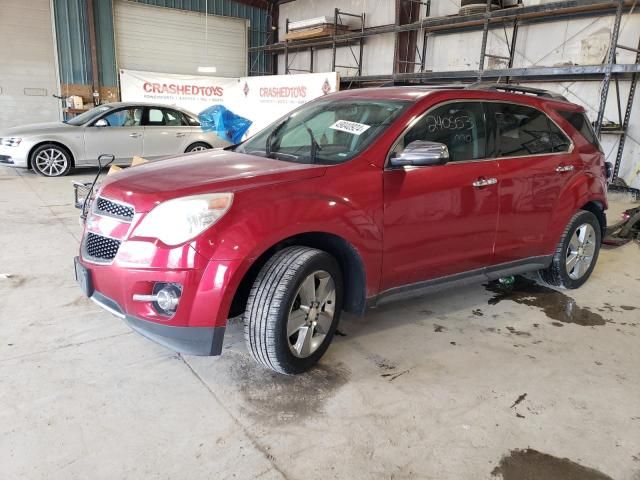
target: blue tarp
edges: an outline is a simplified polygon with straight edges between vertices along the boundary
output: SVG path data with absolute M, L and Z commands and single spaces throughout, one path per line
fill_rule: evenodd
M 240 143 L 244 135 L 252 124 L 252 121 L 235 114 L 222 105 L 215 105 L 203 110 L 199 115 L 202 131 L 213 131 L 221 138 L 233 144 Z

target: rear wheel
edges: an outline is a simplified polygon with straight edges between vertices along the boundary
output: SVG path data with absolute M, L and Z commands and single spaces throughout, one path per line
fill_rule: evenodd
M 598 256 L 601 243 L 601 228 L 596 216 L 590 211 L 580 210 L 572 217 L 565 230 L 558 245 L 551 264 L 548 268 L 539 271 L 540 278 L 547 284 L 571 289 L 578 288 L 587 281 L 595 266 Z
M 65 148 L 56 144 L 45 144 L 36 148 L 31 155 L 31 165 L 34 171 L 41 175 L 49 177 L 57 177 L 66 175 L 69 173 L 72 164 L 70 152 Z
M 245 313 L 245 339 L 250 353 L 257 362 L 277 372 L 288 374 L 296 374 L 306 371 L 318 361 L 328 348 L 338 323 L 342 305 L 342 276 L 340 268 L 335 259 L 324 251 L 306 247 L 289 247 L 278 252 L 267 262 L 258 275 L 249 296 Z
M 187 153 L 202 151 L 207 150 L 213 148 L 208 144 L 204 142 L 197 142 L 187 147 L 185 153 Z

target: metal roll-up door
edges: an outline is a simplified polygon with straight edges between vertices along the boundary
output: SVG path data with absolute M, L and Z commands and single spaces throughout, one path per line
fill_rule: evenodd
M 208 75 L 230 77 L 245 76 L 247 71 L 247 36 L 248 20 L 237 18 L 209 15 L 208 18 L 202 13 L 163 7 L 152 6 L 124 0 L 117 0 L 114 4 L 114 13 L 117 60 L 119 68 L 136 70 L 193 75 L 199 74 L 198 66 L 216 67 L 216 72 Z M 205 18 L 207 25 L 207 40 L 205 49 Z
M 8 128 L 31 123 L 54 121 L 61 120 L 61 102 L 51 96 L 58 93 L 58 88 L 55 44 L 52 23 L 51 5 L 49 0 L 0 0 L 0 129 Z

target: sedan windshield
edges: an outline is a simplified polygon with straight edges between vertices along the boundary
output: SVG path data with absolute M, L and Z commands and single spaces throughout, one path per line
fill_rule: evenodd
M 83 125 L 93 120 L 103 113 L 111 109 L 111 107 L 107 105 L 102 105 L 89 110 L 66 121 L 67 124 L 77 126 Z
M 361 152 L 391 124 L 409 102 L 365 99 L 334 99 L 336 100 L 317 101 L 301 107 L 288 116 L 269 126 L 236 148 L 237 152 L 262 156 L 299 163 L 337 164 L 345 162 Z

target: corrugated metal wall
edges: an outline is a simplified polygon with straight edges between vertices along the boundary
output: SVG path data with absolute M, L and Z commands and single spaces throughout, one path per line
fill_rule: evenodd
M 86 4 L 86 0 L 53 0 L 55 20 L 61 83 L 66 84 L 91 84 L 91 71 Z
M 88 34 L 87 9 L 86 0 L 53 0 L 60 69 L 61 84 L 91 84 L 91 65 Z M 267 10 L 245 5 L 232 0 L 132 0 L 140 3 L 163 7 L 202 12 L 208 7 L 208 14 L 245 18 L 250 21 L 249 36 L 249 46 L 258 46 L 267 42 L 268 30 Z M 100 86 L 117 86 L 117 74 L 115 49 L 112 0 L 94 0 L 94 12 L 97 41 L 97 52 L 100 76 Z M 249 62 L 249 74 L 259 74 L 270 71 L 270 58 L 263 53 L 252 53 Z

